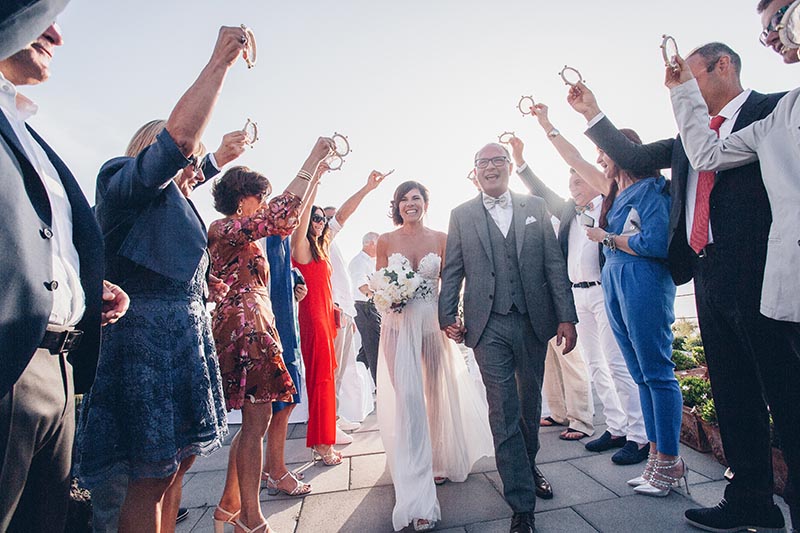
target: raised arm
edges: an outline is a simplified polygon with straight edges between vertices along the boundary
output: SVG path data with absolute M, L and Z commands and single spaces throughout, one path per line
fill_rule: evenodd
M 552 213 L 559 215 L 563 210 L 568 202 L 544 184 L 542 180 L 538 178 L 524 159 L 523 154 L 524 144 L 522 140 L 514 136 L 510 142 L 512 149 L 512 156 L 517 167 L 517 174 L 528 189 L 532 195 L 538 196 L 544 199 L 548 209 Z
M 542 103 L 534 105 L 531 109 L 532 113 L 537 119 L 539 124 L 563 160 L 587 181 L 591 186 L 605 195 L 609 192 L 611 184 L 609 180 L 605 178 L 604 174 L 582 156 L 575 146 L 568 141 L 553 125 L 550 121 L 548 115 L 548 107 Z

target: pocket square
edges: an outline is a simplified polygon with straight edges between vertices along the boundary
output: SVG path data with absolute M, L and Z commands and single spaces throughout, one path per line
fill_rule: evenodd
M 537 222 L 537 219 L 533 216 L 528 216 L 525 221 L 525 225 L 528 225 Z

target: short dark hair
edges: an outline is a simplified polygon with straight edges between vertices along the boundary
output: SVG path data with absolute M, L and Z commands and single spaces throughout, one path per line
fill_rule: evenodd
M 757 13 L 761 14 L 765 11 L 767 7 L 771 4 L 773 0 L 760 0 L 757 6 Z
M 233 215 L 237 210 L 242 199 L 251 196 L 268 196 L 271 192 L 271 184 L 265 176 L 245 166 L 236 166 L 231 168 L 222 176 L 215 181 L 212 188 L 215 209 L 226 216 Z
M 701 46 L 692 51 L 687 58 L 696 55 L 700 55 L 705 61 L 706 68 L 707 72 L 712 72 L 720 58 L 725 55 L 729 56 L 737 77 L 741 75 L 741 69 L 742 65 L 740 56 L 726 44 L 719 42 L 712 42 Z
M 403 224 L 403 220 L 399 210 L 399 203 L 404 196 L 410 191 L 417 188 L 420 192 L 426 205 L 429 203 L 429 190 L 423 185 L 416 181 L 407 181 L 400 184 L 396 189 L 393 196 L 393 199 L 390 203 L 390 211 L 392 220 L 395 226 L 399 226 Z

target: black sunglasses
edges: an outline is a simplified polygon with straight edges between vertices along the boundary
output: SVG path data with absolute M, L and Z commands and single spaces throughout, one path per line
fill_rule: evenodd
M 327 217 L 316 214 L 311 215 L 311 220 L 314 224 L 315 223 L 327 222 Z

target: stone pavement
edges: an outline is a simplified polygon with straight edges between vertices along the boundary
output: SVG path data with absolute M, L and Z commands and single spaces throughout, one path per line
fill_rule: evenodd
M 695 531 L 683 521 L 683 511 L 689 507 L 716 504 L 724 492 L 723 467 L 709 454 L 701 454 L 681 445 L 681 453 L 690 469 L 689 481 L 691 494 L 687 496 L 683 487 L 663 499 L 637 495 L 624 481 L 640 474 L 644 465 L 618 466 L 609 461 L 614 450 L 599 454 L 585 451 L 583 441 L 569 442 L 558 440 L 559 427 L 541 428 L 538 465 L 554 487 L 553 500 L 537 500 L 536 527 L 538 532 L 645 532 L 649 533 Z M 392 532 L 391 517 L 394 495 L 374 412 L 353 435 L 354 443 L 341 448 L 346 458 L 340 466 L 328 467 L 310 463 L 310 453 L 305 446 L 305 424 L 295 424 L 290 427 L 286 449 L 286 460 L 291 470 L 303 470 L 306 482 L 312 483 L 313 492 L 304 498 L 272 497 L 261 491 L 262 508 L 276 533 Z M 511 512 L 502 497 L 502 486 L 493 458 L 485 458 L 478 462 L 465 483 L 447 483 L 436 488 L 443 515 L 435 531 L 442 533 L 506 533 L 509 528 Z M 189 517 L 176 529 L 180 533 L 213 533 L 212 513 L 223 489 L 229 445 L 209 457 L 198 459 L 185 478 L 182 505 L 190 508 Z M 788 511 L 781 499 L 777 498 L 788 522 Z M 595 435 L 601 434 L 605 427 L 599 424 Z M 235 433 L 239 426 L 231 426 L 231 434 Z M 595 412 L 603 413 L 598 404 Z

